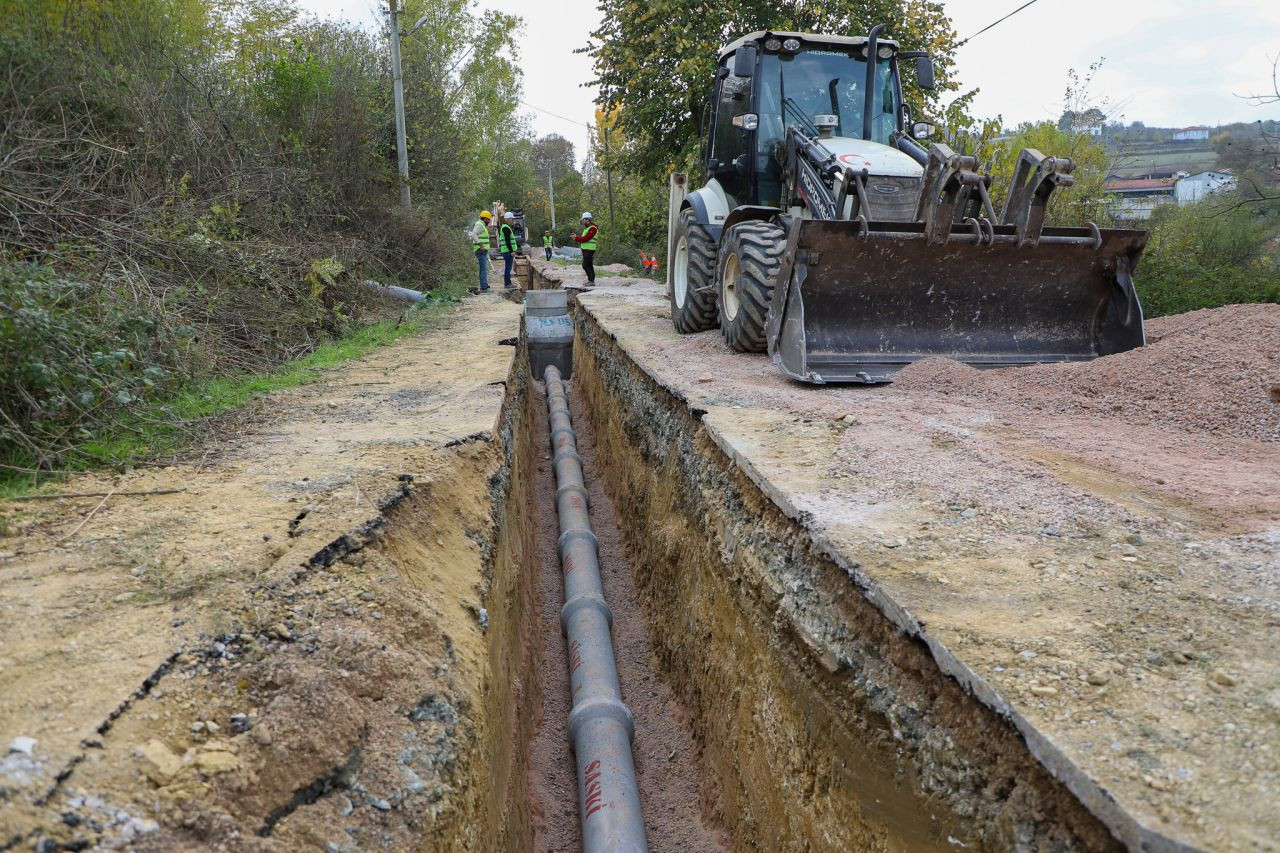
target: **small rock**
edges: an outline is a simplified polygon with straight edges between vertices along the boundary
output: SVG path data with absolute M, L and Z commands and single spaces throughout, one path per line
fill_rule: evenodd
M 1214 683 L 1224 687 L 1230 687 L 1234 686 L 1239 682 L 1236 678 L 1223 670 L 1216 669 L 1210 672 L 1209 677 Z
M 146 573 L 147 567 L 144 565 L 134 566 L 130 571 L 131 575 L 135 577 L 142 577 Z
M 1041 697 L 1050 697 L 1055 696 L 1059 693 L 1056 688 L 1048 686 L 1033 685 L 1029 689 L 1032 694 Z
M 20 753 L 31 757 L 38 740 L 34 738 L 24 736 L 20 736 L 12 739 L 7 750 L 11 753 Z
M 359 594 L 359 598 L 364 601 L 370 601 L 374 600 L 375 596 L 372 592 L 365 590 L 367 591 L 363 591 Z
M 251 726 L 248 716 L 242 713 L 238 713 L 230 716 L 230 732 L 237 734 L 248 732 Z
M 1090 684 L 1096 686 L 1103 686 L 1110 682 L 1111 675 L 1105 671 L 1100 670 L 1089 673 L 1086 680 Z
M 214 775 L 234 771 L 240 769 L 240 760 L 234 753 L 223 749 L 207 749 L 200 752 L 196 755 L 194 762 L 196 769 L 207 775 Z
M 853 414 L 847 414 L 842 417 L 842 422 L 847 425 L 857 425 L 859 422 Z
M 967 508 L 959 514 L 962 519 L 970 519 L 974 518 L 978 514 L 976 508 Z
M 220 726 L 214 721 L 210 720 L 205 722 L 205 727 L 208 732 L 212 734 L 217 734 L 220 730 Z
M 144 775 L 158 787 L 162 787 L 172 782 L 181 768 L 181 760 L 166 744 L 154 738 L 135 751 L 142 760 L 141 768 Z
M 190 729 L 193 733 L 199 733 L 204 731 L 206 725 L 204 721 L 197 720 L 191 724 Z
M 283 641 L 290 641 L 292 638 L 292 633 L 288 627 L 282 622 L 280 623 L 276 623 L 271 629 L 271 635 Z
M 486 608 L 480 607 L 477 616 L 482 630 L 488 631 L 489 623 L 489 616 Z
M 386 812 L 391 810 L 391 805 L 386 799 L 372 798 L 370 800 L 370 805 L 375 809 Z
M 261 746 L 269 746 L 272 742 L 272 737 L 270 731 L 266 728 L 262 726 L 256 726 L 250 732 L 249 737 L 256 743 Z
M 1125 540 L 1128 544 L 1135 546 L 1139 546 L 1144 544 L 1144 541 L 1141 535 L 1137 533 L 1130 533 Z

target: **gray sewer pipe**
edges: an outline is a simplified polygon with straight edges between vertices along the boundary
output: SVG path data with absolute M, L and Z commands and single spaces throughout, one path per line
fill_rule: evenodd
M 598 542 L 589 525 L 587 493 L 564 385 L 559 369 L 551 364 L 544 372 L 557 486 L 556 501 L 560 532 L 558 547 L 563 573 L 565 603 L 561 611 L 561 624 L 567 639 L 572 705 L 568 727 L 576 759 L 583 844 L 585 853 L 643 853 L 648 850 L 631 749 L 634 727 L 632 714 L 622 700 L 610 633 L 613 616 L 605 600 L 599 571 Z

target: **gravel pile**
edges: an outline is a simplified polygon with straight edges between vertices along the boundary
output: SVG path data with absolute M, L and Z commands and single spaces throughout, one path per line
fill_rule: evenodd
M 1088 363 L 1036 365 L 1012 369 L 981 371 L 947 359 L 927 359 L 901 370 L 895 388 L 905 391 L 924 391 L 960 398 L 972 398 L 1057 414 L 1095 414 L 1134 424 L 1169 426 L 1189 431 L 1271 442 L 1280 441 L 1280 304 L 1253 304 L 1203 310 L 1147 322 L 1148 346 Z

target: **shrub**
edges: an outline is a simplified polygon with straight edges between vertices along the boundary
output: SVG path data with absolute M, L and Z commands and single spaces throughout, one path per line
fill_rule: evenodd
M 172 388 L 180 377 L 181 352 L 194 336 L 194 328 L 169 326 L 159 317 L 132 303 L 123 292 L 57 276 L 46 266 L 12 262 L 0 264 L 0 303 L 8 309 L 0 314 L 0 450 L 11 463 L 20 460 L 40 470 L 60 466 L 66 453 L 92 436 L 92 429 L 110 416 Z
M 1220 198 L 1182 207 L 1170 205 L 1157 208 L 1150 222 L 1151 239 L 1135 273 L 1135 282 L 1147 316 L 1159 316 L 1240 303 L 1280 302 L 1280 267 L 1266 249 L 1276 226 L 1276 215 L 1262 208 L 1246 206 L 1236 207 L 1233 199 Z

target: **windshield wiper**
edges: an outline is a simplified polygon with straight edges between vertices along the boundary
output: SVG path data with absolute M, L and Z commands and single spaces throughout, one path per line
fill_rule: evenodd
M 836 116 L 837 122 L 837 128 L 843 128 L 837 93 L 837 87 L 839 82 L 839 78 L 833 78 L 830 82 L 828 87 L 832 114 Z
M 792 98 L 784 96 L 783 100 L 784 110 L 784 114 L 789 112 L 794 120 L 797 120 L 803 124 L 809 134 L 814 136 L 818 135 L 818 130 L 807 115 L 802 111 Z

